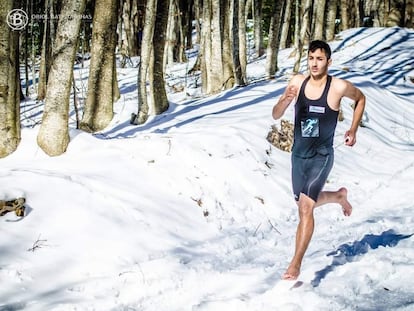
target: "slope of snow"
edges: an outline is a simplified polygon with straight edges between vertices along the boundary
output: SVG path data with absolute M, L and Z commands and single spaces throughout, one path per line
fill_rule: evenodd
M 111 126 L 95 136 L 72 129 L 70 145 L 66 153 L 58 157 L 47 157 L 36 144 L 40 104 L 30 100 L 23 103 L 22 112 L 23 124 L 22 141 L 16 152 L 0 161 L 0 194 L 3 200 L 24 195 L 27 200 L 27 217 L 20 219 L 10 213 L 0 218 L 0 310 L 151 310 L 164 311 L 235 310 L 239 311 L 294 310 L 414 310 L 414 298 L 412 273 L 414 256 L 413 228 L 414 124 L 414 85 L 409 79 L 414 73 L 414 31 L 402 28 L 361 28 L 343 32 L 332 45 L 334 53 L 331 74 L 354 82 L 367 96 L 366 112 L 354 148 L 342 145 L 343 134 L 350 126 L 352 112 L 349 99 L 343 102 L 345 120 L 338 124 L 335 146 L 336 161 L 325 189 L 347 186 L 354 209 L 352 217 L 344 217 L 338 206 L 328 205 L 317 209 L 315 233 L 304 260 L 301 274 L 297 283 L 279 280 L 292 255 L 298 215 L 291 192 L 290 175 L 290 155 L 271 146 L 265 139 L 272 124 L 271 110 L 286 85 L 293 60 L 288 57 L 290 49 L 281 51 L 279 61 L 282 74 L 270 81 L 260 81 L 264 69 L 264 59 L 249 64 L 249 76 L 258 81 L 242 88 L 235 88 L 215 96 L 193 100 L 184 93 L 170 93 L 171 106 L 167 113 L 153 117 L 143 126 L 129 125 L 130 112 L 136 112 L 136 68 L 119 69 L 119 79 L 122 95 L 115 108 L 116 114 Z M 289 107 L 284 118 L 293 120 L 293 107 Z M 174 80 L 184 68 L 177 64 Z M 78 69 L 79 77 L 87 75 L 87 69 Z M 196 92 L 188 82 L 186 93 Z

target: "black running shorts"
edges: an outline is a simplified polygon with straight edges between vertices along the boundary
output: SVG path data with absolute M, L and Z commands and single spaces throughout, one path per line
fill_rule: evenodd
M 319 195 L 324 185 L 333 166 L 334 158 L 333 152 L 325 154 L 316 153 L 313 157 L 303 158 L 292 154 L 292 179 L 293 191 L 296 202 L 299 200 L 300 192 L 308 196 L 316 202 Z

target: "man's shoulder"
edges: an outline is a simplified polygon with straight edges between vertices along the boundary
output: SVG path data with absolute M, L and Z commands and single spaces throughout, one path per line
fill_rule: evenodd
M 298 73 L 298 74 L 293 75 L 289 83 L 289 84 L 293 85 L 300 86 L 307 77 L 306 75 Z
M 336 77 L 332 76 L 332 80 L 331 85 L 337 93 L 344 94 L 348 85 L 348 83 L 346 80 Z

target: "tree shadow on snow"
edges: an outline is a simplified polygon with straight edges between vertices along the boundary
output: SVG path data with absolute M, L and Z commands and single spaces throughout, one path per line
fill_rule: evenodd
M 327 256 L 333 256 L 332 263 L 321 270 L 316 272 L 314 278 L 311 282 L 312 286 L 315 287 L 319 286 L 320 282 L 325 278 L 327 274 L 333 271 L 335 267 L 343 265 L 349 262 L 356 261 L 358 256 L 365 254 L 371 249 L 375 249 L 381 246 L 387 247 L 385 246 L 393 247 L 397 245 L 401 240 L 409 238 L 414 235 L 414 234 L 407 235 L 397 234 L 394 230 L 390 229 L 390 230 L 385 231 L 379 235 L 368 234 L 363 237 L 360 241 L 356 241 L 351 244 L 343 244 L 338 247 L 338 249 L 327 254 Z
M 147 131 L 164 134 L 173 128 L 178 128 L 192 123 L 200 119 L 215 115 L 219 115 L 240 110 L 250 106 L 254 106 L 261 102 L 275 99 L 283 93 L 283 88 L 279 85 L 275 85 L 275 89 L 271 91 L 261 89 L 261 86 L 265 86 L 273 81 L 264 80 L 244 86 L 236 87 L 220 94 L 215 97 L 210 97 L 202 99 L 190 100 L 184 104 L 176 105 L 170 103 L 170 109 L 163 113 L 154 117 L 154 118 L 142 125 L 130 127 L 129 120 L 94 136 L 101 139 L 116 138 L 125 138 L 132 137 L 138 132 Z M 251 91 L 256 92 L 257 95 L 244 95 Z M 202 109 L 207 107 L 211 108 L 207 111 Z M 235 105 L 228 104 L 233 100 Z

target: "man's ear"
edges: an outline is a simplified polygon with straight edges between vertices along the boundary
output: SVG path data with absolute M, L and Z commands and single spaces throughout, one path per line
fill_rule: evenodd
M 329 67 L 332 63 L 332 59 L 331 57 L 328 61 L 328 65 Z

